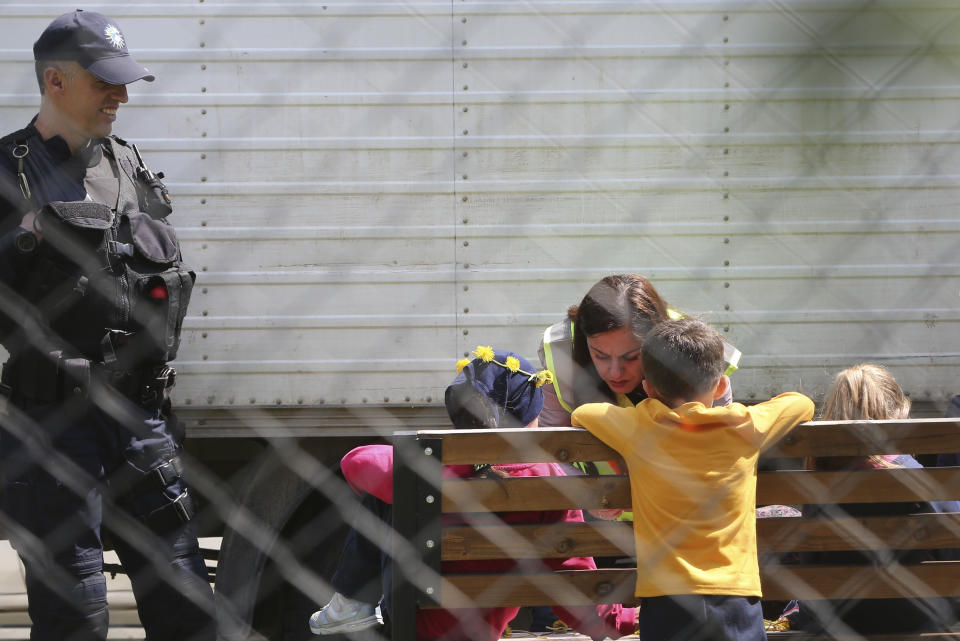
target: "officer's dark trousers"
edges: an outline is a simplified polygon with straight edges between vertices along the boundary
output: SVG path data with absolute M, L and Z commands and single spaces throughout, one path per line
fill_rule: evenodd
M 142 470 L 152 469 L 175 455 L 176 447 L 162 415 L 139 410 L 133 421 L 128 407 L 122 423 L 84 401 L 52 405 L 40 405 L 19 401 L 22 412 L 13 411 L 0 432 L 3 473 L 3 523 L 25 566 L 32 641 L 103 641 L 109 623 L 103 567 L 103 536 L 106 523 L 122 565 L 130 577 L 140 616 L 148 641 L 207 641 L 215 638 L 212 597 L 193 522 L 150 527 L 130 515 L 148 514 L 182 492 L 184 481 L 180 478 L 164 489 L 159 484 L 132 497 L 113 498 L 108 481 L 131 464 Z

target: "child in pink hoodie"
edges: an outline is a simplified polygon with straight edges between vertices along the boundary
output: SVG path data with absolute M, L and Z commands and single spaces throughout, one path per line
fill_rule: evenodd
M 528 426 L 535 427 L 543 402 L 541 383 L 531 365 L 521 356 L 508 352 L 495 352 L 489 348 L 478 348 L 475 359 L 458 363 L 460 371 L 445 393 L 445 404 L 454 427 L 467 429 Z M 380 609 L 389 617 L 390 599 L 385 597 L 379 609 L 374 606 L 381 594 L 389 595 L 391 561 L 378 546 L 351 530 L 338 568 L 331 581 L 337 592 L 328 604 L 310 618 L 310 628 L 316 634 L 344 633 L 371 627 L 381 622 Z M 519 611 L 518 607 L 471 609 L 431 609 L 418 611 L 417 638 L 422 640 L 475 641 L 496 641 Z M 356 447 L 341 460 L 341 470 L 366 507 L 389 525 L 393 498 L 393 448 L 387 444 Z M 618 604 L 554 609 L 558 615 L 575 629 L 595 639 L 618 638 L 635 630 L 635 610 Z M 542 523 L 584 520 L 580 510 L 564 511 L 514 512 L 498 515 L 505 523 Z M 492 466 L 492 473 L 513 476 L 564 476 L 564 469 L 558 463 L 525 463 Z M 502 572 L 518 565 L 514 559 L 443 562 L 443 573 Z M 547 569 L 592 569 L 596 567 L 592 558 L 579 557 L 566 559 L 546 559 L 539 562 Z M 471 466 L 447 466 L 443 472 L 445 477 L 463 477 L 476 473 Z M 448 514 L 444 524 L 463 523 L 466 517 Z

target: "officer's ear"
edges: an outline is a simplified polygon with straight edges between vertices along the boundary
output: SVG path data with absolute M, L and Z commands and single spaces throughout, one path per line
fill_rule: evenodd
M 61 66 L 51 63 L 44 68 L 42 78 L 43 76 L 46 92 L 54 91 L 55 92 L 63 90 L 67 81 L 67 73 Z

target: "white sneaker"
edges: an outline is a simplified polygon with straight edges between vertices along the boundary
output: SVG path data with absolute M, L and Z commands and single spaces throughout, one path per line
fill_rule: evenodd
M 345 597 L 339 593 L 335 593 L 327 605 L 311 615 L 309 625 L 313 634 L 320 635 L 359 631 L 379 625 L 383 622 L 379 606 L 375 606 Z

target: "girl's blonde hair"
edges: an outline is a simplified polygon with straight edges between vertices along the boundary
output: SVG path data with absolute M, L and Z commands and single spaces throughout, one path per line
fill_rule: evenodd
M 835 377 L 824 402 L 823 420 L 879 420 L 907 418 L 911 405 L 910 399 L 906 397 L 890 372 L 882 366 L 870 364 L 859 364 L 839 372 Z
M 826 395 L 822 416 L 823 420 L 883 420 L 907 418 L 911 405 L 910 399 L 906 396 L 889 371 L 882 366 L 871 364 L 859 364 L 839 372 L 835 377 Z M 849 457 L 837 457 L 829 463 L 823 460 L 813 461 L 810 467 L 823 469 L 825 464 L 832 468 L 845 467 L 855 461 Z M 890 463 L 880 456 L 869 456 L 869 464 L 874 467 L 891 467 Z

